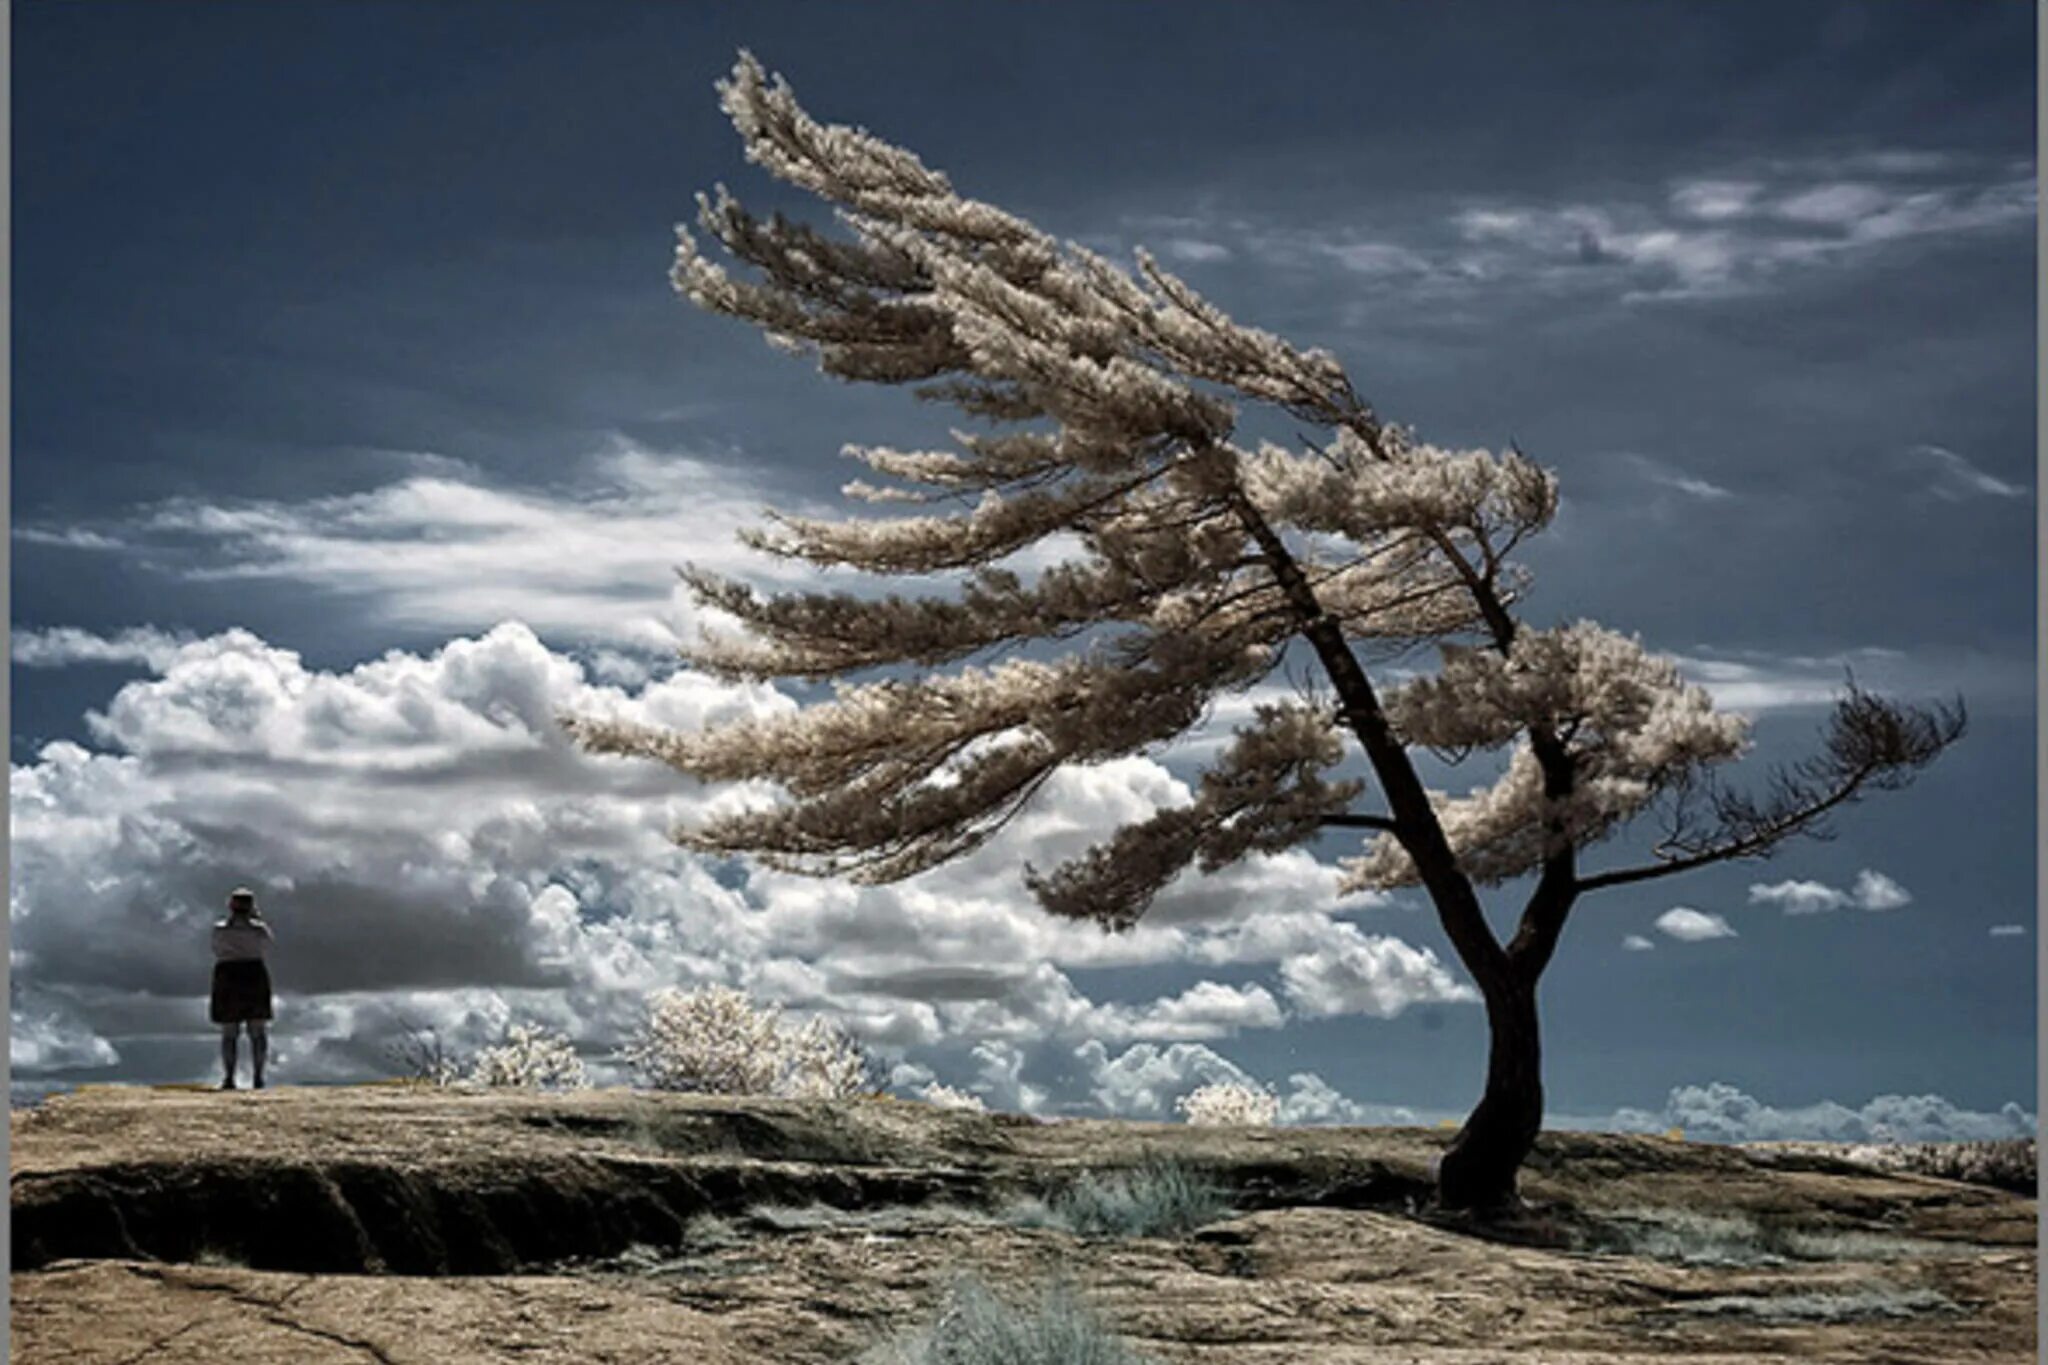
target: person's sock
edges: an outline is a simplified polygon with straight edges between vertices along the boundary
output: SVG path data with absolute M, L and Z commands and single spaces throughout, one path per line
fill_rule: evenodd
M 253 1082 L 254 1089 L 264 1089 L 264 1074 L 267 1057 L 267 1033 L 253 1033 L 251 1038 Z
M 238 1041 L 235 1033 L 222 1033 L 221 1054 L 224 1076 L 221 1089 L 235 1089 L 235 1074 L 238 1057 Z

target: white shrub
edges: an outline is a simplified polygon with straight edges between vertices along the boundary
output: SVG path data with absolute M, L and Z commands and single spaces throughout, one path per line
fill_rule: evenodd
M 796 1027 L 784 1023 L 779 1006 L 755 1004 L 743 991 L 713 984 L 688 991 L 669 989 L 655 994 L 640 1029 L 619 1052 L 643 1086 L 654 1089 L 716 1094 L 842 1099 L 873 1089 L 867 1055 L 846 1031 L 820 1018 Z
M 473 1083 L 490 1087 L 575 1089 L 587 1084 L 583 1064 L 576 1055 L 570 1038 L 552 1033 L 538 1025 L 514 1024 L 508 1029 L 505 1043 L 478 1052 L 468 1077 Z
M 1188 1124 L 1203 1126 L 1270 1126 L 1277 1120 L 1280 1106 L 1278 1098 L 1261 1088 L 1244 1084 L 1220 1082 L 1206 1084 L 1180 1099 L 1176 1106 L 1185 1116 Z
M 781 1033 L 784 1067 L 777 1093 L 793 1098 L 818 1099 L 849 1099 L 880 1088 L 871 1074 L 869 1057 L 854 1038 L 842 1028 L 822 1018 L 814 1018 L 796 1030 L 785 1029 Z
M 971 1093 L 954 1088 L 938 1082 L 934 1082 L 924 1087 L 920 1093 L 924 1101 L 936 1107 L 980 1113 L 986 1113 L 986 1107 L 981 1098 Z

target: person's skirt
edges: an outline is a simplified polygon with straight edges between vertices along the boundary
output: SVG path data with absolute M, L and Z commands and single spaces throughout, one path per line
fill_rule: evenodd
M 259 959 L 217 961 L 214 968 L 210 1006 L 210 1020 L 216 1024 L 224 1024 L 271 1020 L 273 1016 L 270 980 L 265 963 Z

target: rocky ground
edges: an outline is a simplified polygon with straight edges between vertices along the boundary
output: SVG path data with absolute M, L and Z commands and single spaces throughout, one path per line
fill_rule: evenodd
M 1864 1170 L 1810 1151 L 1760 1152 L 1654 1138 L 1546 1133 L 1522 1180 L 1529 1207 L 1507 1224 L 1482 1227 L 1430 1216 L 1421 1201 L 1444 1131 L 1404 1129 L 1213 1129 L 1121 1122 L 1040 1123 L 885 1100 L 830 1104 L 603 1093 L 547 1096 L 372 1088 L 221 1093 L 110 1088 L 59 1097 L 12 1120 L 13 1347 L 18 1361 L 97 1365 L 137 1362 L 533 1362 L 841 1362 L 919 1322 L 962 1273 L 1017 1296 L 1062 1279 L 1135 1347 L 1159 1362 L 1556 1362 L 2015 1362 L 2035 1359 L 2036 1202 L 1974 1185 Z M 1205 1174 L 1233 1211 L 1182 1236 L 1081 1236 L 1028 1214 L 1087 1174 L 1165 1157 Z

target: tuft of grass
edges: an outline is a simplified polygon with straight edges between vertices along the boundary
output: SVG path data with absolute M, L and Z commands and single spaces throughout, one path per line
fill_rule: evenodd
M 1220 1189 L 1203 1175 L 1176 1161 L 1151 1158 L 1135 1168 L 1086 1172 L 1054 1195 L 1048 1204 L 1030 1201 L 1014 1206 L 1007 1221 L 1020 1226 L 1058 1226 L 1079 1235 L 1125 1238 L 1179 1236 L 1227 1215 L 1231 1211 Z
M 1906 1289 L 1884 1284 L 1871 1284 L 1847 1290 L 1771 1296 L 1730 1295 L 1706 1299 L 1680 1306 L 1678 1311 L 1710 1317 L 1740 1317 L 1768 1323 L 1835 1323 L 1877 1318 L 1907 1318 L 1923 1314 L 1954 1311 L 1958 1306 L 1944 1295 L 1925 1288 Z
M 931 1324 L 881 1343 L 859 1358 L 859 1365 L 1155 1365 L 1152 1358 L 1139 1353 L 1112 1334 L 1067 1285 L 1056 1283 L 1041 1288 L 1033 1302 L 1010 1302 L 999 1297 L 978 1280 L 963 1277 L 949 1288 Z
M 1679 1208 L 1644 1208 L 1618 1211 L 1574 1232 L 1573 1250 L 1603 1254 L 1634 1255 L 1681 1265 L 1728 1268 L 1779 1267 L 1791 1262 L 1890 1261 L 1947 1254 L 1954 1248 L 1940 1242 L 1893 1237 L 1861 1231 L 1774 1226 L 1737 1214 L 1706 1214 Z

